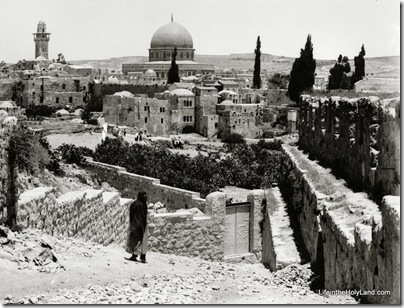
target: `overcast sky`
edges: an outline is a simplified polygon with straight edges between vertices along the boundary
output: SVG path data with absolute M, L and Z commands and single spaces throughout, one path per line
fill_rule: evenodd
M 297 57 L 305 43 L 307 34 L 311 33 L 314 50 L 314 57 L 318 59 L 334 59 L 340 54 L 346 55 L 351 59 L 359 53 L 362 42 L 365 46 L 367 57 L 400 55 L 400 0 L 394 0 L 233 0 L 1 0 L 0 19 L 2 23 L 0 27 L 0 61 L 13 62 L 22 59 L 33 59 L 35 55 L 33 37 L 39 20 L 44 20 L 51 35 L 49 46 L 49 58 L 57 58 L 58 53 L 63 53 L 67 60 L 102 59 L 126 56 L 147 56 L 151 37 L 160 26 L 170 21 L 171 12 L 174 14 L 174 21 L 184 26 L 191 33 L 197 54 L 227 55 L 233 53 L 249 53 L 254 51 L 257 37 L 261 36 L 262 52 L 275 55 Z

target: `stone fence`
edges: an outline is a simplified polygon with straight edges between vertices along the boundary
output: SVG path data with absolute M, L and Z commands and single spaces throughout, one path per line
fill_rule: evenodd
M 368 191 L 379 201 L 383 195 L 399 195 L 400 187 L 400 98 L 388 99 L 381 100 L 376 97 L 368 97 L 351 99 L 338 97 L 324 98 L 313 97 L 303 94 L 300 98 L 299 129 L 299 147 L 308 152 L 322 163 L 332 168 L 335 175 L 345 179 L 350 187 L 357 191 Z
M 206 201 L 200 197 L 200 193 L 160 184 L 160 180 L 158 179 L 126 172 L 125 168 L 98 162 L 94 162 L 92 158 L 87 157 L 87 168 L 98 176 L 101 181 L 110 183 L 110 185 L 119 190 L 123 197 L 130 198 L 137 198 L 138 192 L 143 191 L 147 192 L 149 203 L 162 202 L 170 212 L 182 208 L 186 209 L 196 207 L 206 214 L 210 215 L 209 208 L 205 209 Z
M 283 191 L 290 196 L 289 202 L 299 222 L 300 231 L 314 269 L 324 276 L 324 282 L 326 290 L 341 290 L 354 289 L 364 291 L 389 291 L 390 295 L 379 296 L 370 294 L 363 296 L 365 300 L 371 303 L 390 303 L 399 304 L 400 298 L 400 198 L 396 196 L 384 196 L 380 210 L 376 203 L 368 199 L 366 193 L 355 193 L 346 187 L 345 181 L 336 179 L 329 170 L 318 165 L 295 147 L 284 145 L 285 150 L 290 158 L 289 162 L 294 169 L 292 181 L 287 185 L 291 186 L 291 191 Z
M 23 228 L 34 228 L 41 229 L 52 235 L 75 236 L 104 245 L 115 243 L 123 247 L 123 255 L 126 242 L 127 229 L 129 221 L 129 209 L 132 199 L 120 198 L 119 193 L 92 189 L 69 192 L 57 198 L 53 187 L 39 187 L 23 192 L 20 196 L 18 204 L 19 208 L 17 222 Z M 148 218 L 149 236 L 149 247 L 150 251 L 193 257 L 198 257 L 209 260 L 224 260 L 225 236 L 226 194 L 219 192 L 214 192 L 207 196 L 205 209 L 209 209 L 210 215 L 194 216 L 191 212 L 183 211 L 171 213 L 150 213 Z M 250 252 L 256 261 L 261 259 L 261 237 L 259 233 L 260 214 L 263 195 L 260 191 L 253 191 L 247 198 L 252 205 L 250 214 L 252 226 Z

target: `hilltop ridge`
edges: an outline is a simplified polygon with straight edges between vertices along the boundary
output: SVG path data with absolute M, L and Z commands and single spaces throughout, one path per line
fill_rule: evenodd
M 246 54 L 214 55 L 195 55 L 195 61 L 202 64 L 213 64 L 216 70 L 222 70 L 225 68 L 229 68 L 237 70 L 253 70 L 254 64 L 254 59 L 255 55 L 251 52 Z M 365 58 L 366 64 L 366 73 L 373 77 L 386 78 L 400 78 L 400 56 L 388 56 L 384 57 Z M 141 62 L 149 61 L 147 56 L 125 56 L 107 59 L 95 60 L 82 60 L 70 61 L 71 63 L 81 65 L 88 65 L 104 69 L 110 69 L 121 70 L 122 63 Z M 261 68 L 267 70 L 268 73 L 290 73 L 295 58 L 291 57 L 287 57 L 268 54 L 262 54 L 261 59 Z M 331 67 L 335 64 L 336 60 L 317 59 L 317 66 L 316 73 L 328 75 Z M 350 58 L 351 67 L 354 69 L 354 61 Z

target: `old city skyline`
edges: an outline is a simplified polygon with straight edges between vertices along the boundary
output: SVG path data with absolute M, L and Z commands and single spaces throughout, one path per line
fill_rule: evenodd
M 361 45 L 365 44 L 368 57 L 400 55 L 400 18 L 399 1 L 329 1 L 325 3 L 318 1 L 300 1 L 291 6 L 293 1 L 255 1 L 253 6 L 244 1 L 221 1 L 213 4 L 209 1 L 195 1 L 190 8 L 186 2 L 180 0 L 160 1 L 111 1 L 107 0 L 67 1 L 50 1 L 46 0 L 32 1 L 3 1 L 2 19 L 7 26 L 0 29 L 0 33 L 8 44 L 0 47 L 1 60 L 11 63 L 23 59 L 33 59 L 34 44 L 32 35 L 39 20 L 45 20 L 48 32 L 52 33 L 49 58 L 56 58 L 61 51 L 69 60 L 102 59 L 127 56 L 146 56 L 152 34 L 163 24 L 170 21 L 170 14 L 174 13 L 174 20 L 183 25 L 192 33 L 197 54 L 211 54 L 252 53 L 257 35 L 261 35 L 262 52 L 280 56 L 297 57 L 308 33 L 313 34 L 314 54 L 317 59 L 333 59 L 339 52 L 352 58 L 356 55 Z M 143 13 L 153 11 L 152 16 Z M 18 14 L 12 13 L 18 10 Z

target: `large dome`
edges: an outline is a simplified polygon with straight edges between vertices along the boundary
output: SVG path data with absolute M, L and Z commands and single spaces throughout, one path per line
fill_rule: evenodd
M 153 48 L 169 47 L 186 48 L 193 48 L 193 41 L 191 35 L 186 28 L 179 24 L 174 22 L 169 22 L 158 29 L 154 34 L 151 41 L 150 47 Z

